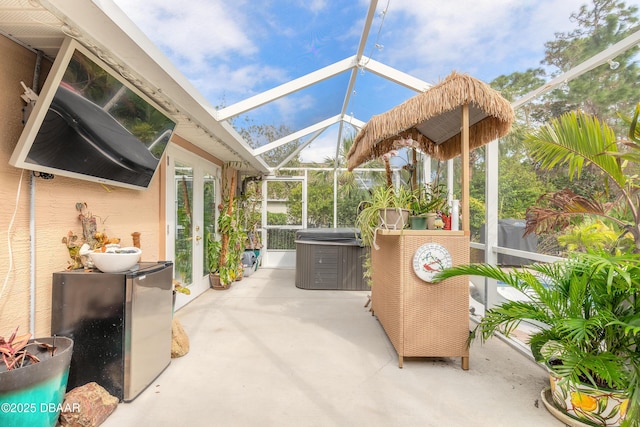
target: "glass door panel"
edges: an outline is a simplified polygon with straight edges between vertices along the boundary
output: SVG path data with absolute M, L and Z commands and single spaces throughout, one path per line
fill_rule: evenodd
M 193 168 L 187 164 L 175 162 L 174 172 L 175 174 L 175 192 L 174 196 L 175 202 L 175 230 L 174 234 L 175 238 L 174 246 L 175 254 L 175 278 L 185 286 L 191 285 L 193 278 L 193 214 L 192 210 L 193 202 Z
M 206 256 L 208 243 L 207 237 L 211 232 L 215 237 L 216 207 L 219 201 L 218 188 L 219 170 L 216 166 L 193 154 L 173 146 L 168 152 L 167 197 L 167 259 L 174 260 L 174 278 L 189 290 L 189 295 L 178 293 L 176 297 L 176 310 L 209 288 L 209 267 Z
M 202 272 L 203 276 L 208 276 L 211 269 L 207 257 L 209 242 L 208 236 L 211 236 L 215 238 L 216 228 L 216 179 L 214 174 L 205 171 L 203 182 L 204 186 L 203 191 L 203 197 L 204 201 L 203 206 L 203 240 L 204 244 L 203 257 L 203 268 Z

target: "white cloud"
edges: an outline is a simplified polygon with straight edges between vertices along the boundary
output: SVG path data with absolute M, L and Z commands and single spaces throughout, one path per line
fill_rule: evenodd
M 214 103 L 223 103 L 227 106 L 257 94 L 253 89 L 257 81 L 263 82 L 268 81 L 279 83 L 286 80 L 287 76 L 285 72 L 281 69 L 264 64 L 262 65 L 256 63 L 236 68 L 231 67 L 229 64 L 223 63 L 218 65 L 210 66 L 206 69 L 206 72 L 189 72 L 189 78 L 198 89 L 201 92 Z M 226 99 L 211 99 L 214 97 L 219 97 L 221 93 Z
M 304 0 L 301 2 L 301 6 L 306 7 L 310 10 L 315 13 L 319 12 L 325 9 L 328 5 L 326 0 L 315 0 L 307 1 L 309 0 Z
M 301 112 L 308 111 L 317 107 L 317 99 L 309 94 L 301 95 L 303 94 L 293 94 L 274 101 L 273 104 L 277 109 L 281 118 L 284 123 L 290 123 L 294 122 L 297 115 Z
M 186 4 L 180 1 L 168 0 L 114 0 L 117 5 L 156 43 L 165 49 L 173 60 L 196 70 L 205 70 L 207 59 L 215 57 L 227 57 L 231 55 L 249 55 L 256 51 L 257 47 L 247 35 L 245 29 L 248 23 L 244 21 L 241 11 L 246 6 L 244 0 L 238 0 L 232 3 L 219 0 L 191 0 Z
M 300 156 L 302 162 L 315 162 L 317 163 L 322 162 L 327 158 L 335 158 L 336 150 L 336 144 L 338 133 L 337 128 L 332 127 L 326 131 L 319 137 L 301 151 Z
M 510 63 L 514 67 L 508 72 L 519 71 L 522 66 L 526 68 L 538 66 L 543 54 L 544 42 L 552 40 L 555 32 L 568 31 L 576 25 L 569 20 L 570 14 L 578 9 L 585 0 L 541 0 L 537 2 L 513 0 L 462 0 L 454 2 L 443 2 L 432 0 L 421 1 L 419 8 L 413 0 L 394 0 L 391 4 L 382 30 L 381 43 L 385 45 L 384 54 L 392 64 L 413 64 L 414 69 L 406 71 L 431 81 L 441 79 L 455 67 L 460 71 L 473 73 L 481 68 L 492 70 L 492 64 L 500 62 L 519 61 L 523 53 L 535 52 L 541 55 L 532 60 L 530 55 L 527 64 Z M 459 69 L 460 66 L 474 69 Z

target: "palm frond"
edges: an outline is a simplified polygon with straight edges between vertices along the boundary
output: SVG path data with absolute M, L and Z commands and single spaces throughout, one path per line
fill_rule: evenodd
M 433 280 L 434 282 L 439 282 L 448 278 L 466 275 L 476 275 L 490 278 L 510 284 L 514 281 L 511 275 L 500 268 L 496 266 L 484 263 L 474 263 L 476 264 L 471 264 L 455 266 L 444 270 L 438 273 Z
M 575 216 L 594 215 L 609 218 L 606 206 L 594 199 L 576 194 L 569 189 L 564 189 L 554 193 L 546 194 L 540 197 L 535 205 L 527 209 L 526 213 L 525 236 L 532 233 L 542 234 L 563 229 L 570 225 L 570 219 Z
M 529 135 L 526 140 L 531 150 L 531 156 L 545 169 L 551 169 L 556 166 L 564 165 L 568 167 L 570 180 L 579 177 L 584 166 L 588 164 L 593 164 L 614 181 L 620 188 L 624 187 L 626 180 L 619 161 L 615 156 L 604 154 L 606 153 L 618 153 L 615 134 L 610 127 L 595 117 L 579 111 L 574 111 L 563 114 Z
M 621 359 L 615 355 L 608 352 L 602 352 L 596 355 L 592 353 L 586 353 L 578 350 L 573 351 L 565 345 L 565 349 L 562 355 L 562 365 L 555 365 L 553 368 L 558 375 L 568 378 L 575 383 L 588 382 L 597 387 L 606 384 L 613 388 L 622 389 L 627 389 L 628 385 L 628 381 L 627 368 L 621 363 Z
M 635 108 L 634 115 L 631 119 L 630 122 L 629 134 L 628 135 L 631 140 L 637 143 L 640 143 L 640 128 L 638 128 L 638 120 L 640 116 L 640 103 L 638 103 Z M 636 147 L 638 147 L 638 145 L 636 143 Z

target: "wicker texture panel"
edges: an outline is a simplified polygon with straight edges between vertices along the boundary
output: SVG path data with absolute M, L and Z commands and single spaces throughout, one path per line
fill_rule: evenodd
M 451 278 L 439 284 L 427 283 L 418 278 L 412 268 L 413 255 L 422 244 L 435 242 L 444 245 L 451 254 L 454 265 L 469 263 L 469 238 L 465 236 L 429 235 L 412 235 L 377 236 L 377 240 L 381 250 L 372 250 L 373 274 L 372 301 L 374 312 L 383 326 L 400 357 L 468 357 L 467 339 L 469 331 L 468 290 L 468 277 Z
M 377 242 L 380 246 L 379 250 L 371 249 L 372 269 L 372 305 L 373 311 L 383 327 L 395 349 L 400 355 L 403 344 L 403 312 L 404 308 L 401 293 L 398 288 L 400 276 L 398 266 L 402 266 L 403 250 L 399 237 L 377 235 Z

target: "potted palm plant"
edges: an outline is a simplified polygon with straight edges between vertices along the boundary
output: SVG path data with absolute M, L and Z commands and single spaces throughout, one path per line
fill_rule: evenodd
M 220 262 L 221 242 L 215 239 L 215 236 L 213 232 L 208 232 L 206 239 L 206 255 L 209 272 L 210 285 L 214 289 L 225 289 L 229 286 L 222 286 L 219 271 L 220 267 Z
M 17 328 L 8 338 L 0 337 L 0 352 L 2 359 L 0 366 L 0 426 L 56 426 L 66 388 L 74 341 L 66 337 L 53 337 L 30 340 L 31 333 L 17 335 Z
M 470 340 L 478 336 L 484 341 L 498 332 L 508 335 L 523 322 L 529 322 L 538 328 L 529 336 L 528 343 L 536 360 L 547 367 L 550 375 L 550 393 L 556 409 L 563 415 L 594 425 L 612 426 L 617 425 L 638 426 L 640 413 L 640 313 L 640 256 L 636 254 L 611 255 L 604 253 L 576 253 L 566 260 L 551 264 L 535 264 L 523 269 L 506 270 L 487 264 L 474 264 L 451 267 L 438 274 L 436 281 L 463 275 L 477 275 L 497 280 L 513 287 L 528 296 L 528 301 L 508 301 L 489 309 L 472 333 Z

